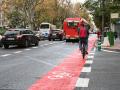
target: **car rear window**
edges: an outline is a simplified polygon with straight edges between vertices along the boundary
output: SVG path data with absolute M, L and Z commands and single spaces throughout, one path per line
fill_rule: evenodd
M 7 31 L 6 31 L 4 35 L 16 35 L 20 34 L 20 31 L 18 30 L 9 30 Z
M 43 29 L 49 28 L 49 25 L 47 24 L 41 24 L 40 28 Z

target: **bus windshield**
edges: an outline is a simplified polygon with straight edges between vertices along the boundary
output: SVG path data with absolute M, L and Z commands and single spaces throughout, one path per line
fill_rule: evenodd
M 77 26 L 78 22 L 68 22 L 68 26 L 70 27 L 74 27 Z
M 49 28 L 49 24 L 41 24 L 40 28 L 43 29 Z

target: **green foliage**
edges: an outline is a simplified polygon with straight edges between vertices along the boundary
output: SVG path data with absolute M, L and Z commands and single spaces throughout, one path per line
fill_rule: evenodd
M 5 33 L 6 29 L 4 28 L 0 28 L 0 35 L 3 35 Z
M 86 3 L 85 1 L 84 6 L 89 10 L 94 12 L 92 13 L 94 16 L 94 20 L 97 26 L 97 27 L 102 28 L 102 24 L 101 26 L 102 22 L 102 13 L 104 13 L 104 23 L 105 21 L 104 25 L 105 27 L 109 27 L 110 25 L 110 14 L 114 12 L 114 13 L 118 12 L 116 13 L 120 13 L 120 8 L 119 10 L 120 6 L 120 0 L 111 0 L 113 1 L 109 0 L 86 0 Z M 112 19 L 111 22 L 114 23 L 119 19 Z
M 23 20 L 24 21 L 23 13 L 22 15 L 18 10 L 15 10 L 10 13 L 8 15 L 9 22 L 11 27 L 15 28 L 16 27 L 21 27 L 22 25 Z

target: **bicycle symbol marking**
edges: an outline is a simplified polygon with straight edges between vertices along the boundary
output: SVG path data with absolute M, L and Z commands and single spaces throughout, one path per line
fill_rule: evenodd
M 70 78 L 74 76 L 70 73 L 58 71 L 56 72 L 52 72 L 52 75 L 48 76 L 48 78 L 53 80 L 57 79 L 61 79 L 67 77 L 65 78 Z

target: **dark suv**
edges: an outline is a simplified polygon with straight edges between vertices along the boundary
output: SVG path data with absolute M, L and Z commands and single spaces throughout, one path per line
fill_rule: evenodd
M 9 48 L 9 45 L 16 45 L 23 46 L 27 47 L 33 44 L 36 46 L 37 46 L 39 45 L 39 41 L 37 37 L 36 35 L 35 37 L 35 35 L 31 30 L 27 29 L 10 29 L 8 30 L 7 30 L 2 38 L 2 40 L 1 40 L 4 47 L 5 48 Z
M 49 35 L 48 38 L 49 41 L 57 39 L 62 40 L 63 40 L 64 35 L 63 30 L 59 29 L 54 29 L 56 30 L 51 30 Z

